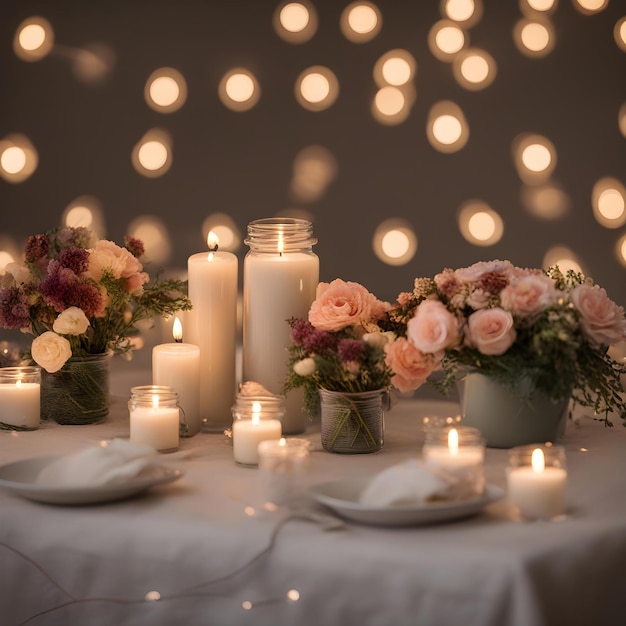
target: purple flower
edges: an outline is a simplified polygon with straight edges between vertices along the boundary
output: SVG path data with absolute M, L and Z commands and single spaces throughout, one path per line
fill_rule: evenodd
M 144 255 L 145 251 L 145 247 L 143 242 L 139 239 L 129 236 L 124 236 L 124 245 L 134 257 L 139 258 Z
M 27 328 L 30 324 L 28 297 L 24 291 L 16 286 L 0 289 L 0 326 L 4 328 L 11 329 Z
M 303 345 L 308 337 L 310 337 L 314 330 L 313 326 L 306 320 L 299 318 L 292 321 L 291 327 L 290 338 L 295 345 Z
M 60 229 L 59 229 L 56 235 L 56 240 L 59 247 L 64 248 L 76 247 L 79 248 L 90 248 L 93 244 L 93 235 L 91 230 L 85 227 L 65 227 Z
M 339 341 L 337 350 L 340 360 L 345 363 L 346 362 L 357 361 L 363 354 L 365 347 L 362 341 L 354 339 L 343 339 Z
M 58 258 L 59 263 L 63 267 L 71 270 L 78 275 L 88 270 L 89 252 L 83 248 L 71 247 L 61 251 Z
M 319 354 L 329 350 L 331 351 L 335 349 L 337 345 L 337 339 L 331 332 L 314 330 L 311 334 L 304 339 L 304 348 L 310 353 Z
M 37 234 L 29 237 L 25 246 L 25 257 L 26 261 L 31 263 L 36 264 L 41 260 L 47 258 L 50 250 L 50 240 L 48 236 L 44 234 Z

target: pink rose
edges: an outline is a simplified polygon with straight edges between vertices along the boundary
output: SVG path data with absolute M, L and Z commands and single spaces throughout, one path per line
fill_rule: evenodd
M 414 317 L 407 323 L 407 336 L 416 348 L 423 352 L 437 354 L 458 343 L 460 338 L 457 318 L 447 310 L 444 304 L 437 300 L 425 300 L 417 307 Z
M 405 338 L 401 337 L 395 341 L 385 345 L 385 362 L 393 370 L 392 383 L 400 392 L 407 392 L 419 388 L 436 368 L 439 361 L 431 354 L 423 353 Z
M 108 271 L 115 279 L 127 279 L 127 289 L 131 294 L 141 288 L 149 278 L 147 274 L 142 271 L 143 267 L 140 261 L 127 250 L 108 240 L 101 240 L 96 243 L 95 247 L 89 250 L 89 267 L 83 275 L 97 282 L 101 280 L 104 271 Z
M 493 260 L 488 262 L 481 261 L 465 268 L 461 268 L 454 271 L 454 276 L 459 283 L 466 284 L 476 282 L 486 274 L 494 272 L 498 272 L 507 275 L 511 274 L 515 269 L 513 265 L 508 261 Z
M 340 279 L 336 279 L 330 283 L 319 283 L 317 288 L 316 299 L 311 306 L 308 317 L 310 323 L 318 330 L 331 331 L 337 331 L 349 326 L 362 325 L 373 319 L 381 319 L 386 309 L 386 305 L 378 299 L 360 284 L 353 282 L 345 282 Z
M 571 295 L 572 301 L 580 314 L 580 321 L 581 327 L 586 336 L 592 341 L 602 345 L 615 345 L 626 338 L 626 321 L 624 315 L 624 309 L 613 302 L 608 296 L 605 290 L 597 285 L 582 284 L 573 289 Z
M 500 355 L 507 351 L 516 339 L 516 334 L 512 314 L 497 307 L 489 309 L 482 309 L 471 314 L 468 319 L 468 335 L 469 344 L 475 347 L 484 355 Z
M 513 313 L 514 315 L 527 316 L 537 313 L 547 308 L 555 303 L 557 299 L 557 292 L 553 280 L 547 276 L 543 275 L 535 275 L 529 274 L 514 281 L 502 290 L 500 295 L 502 306 Z

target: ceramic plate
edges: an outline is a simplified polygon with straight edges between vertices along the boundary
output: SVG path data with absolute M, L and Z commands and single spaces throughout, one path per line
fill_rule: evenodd
M 359 499 L 360 494 L 370 480 L 361 478 L 329 482 L 312 487 L 309 491 L 313 498 L 331 509 L 342 517 L 354 521 L 371 525 L 390 526 L 424 525 L 445 522 L 465 518 L 476 514 L 489 504 L 504 497 L 504 490 L 494 485 L 487 485 L 483 495 L 474 499 L 452 502 L 421 503 L 412 505 L 377 507 L 360 504 Z
M 0 467 L 0 486 L 8 489 L 28 499 L 44 503 L 70 505 L 80 505 L 107 502 L 128 498 L 139 494 L 156 485 L 167 483 L 178 479 L 183 475 L 183 471 L 156 465 L 152 468 L 149 474 L 128 480 L 123 483 L 93 486 L 60 486 L 40 485 L 35 482 L 39 473 L 45 466 L 60 457 L 48 456 L 24 460 L 8 464 Z

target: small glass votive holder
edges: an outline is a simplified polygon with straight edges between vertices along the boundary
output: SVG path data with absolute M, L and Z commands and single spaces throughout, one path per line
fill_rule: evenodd
M 457 499 L 468 499 L 482 495 L 485 489 L 484 466 L 484 459 L 486 443 L 478 429 L 459 425 L 437 428 L 429 428 L 426 432 L 425 439 L 422 450 L 422 455 L 425 466 L 434 472 L 440 474 L 450 482 L 450 493 Z
M 130 417 L 130 442 L 147 445 L 160 452 L 172 452 L 178 449 L 181 427 L 184 423 L 184 413 L 179 404 L 178 394 L 173 387 L 162 385 L 145 385 L 131 388 L 131 396 L 128 404 Z
M 300 438 L 281 438 L 277 440 L 263 440 L 258 445 L 258 465 L 261 476 L 261 489 L 265 507 L 268 502 L 272 505 L 281 506 L 294 503 L 301 492 L 301 481 L 308 463 L 311 445 L 310 441 Z
M 509 463 L 507 469 L 508 497 L 520 519 L 527 520 L 559 520 L 565 515 L 565 489 L 567 477 L 566 456 L 563 446 L 548 444 L 531 444 L 512 448 L 509 452 Z
M 258 447 L 260 442 L 266 440 L 279 440 L 282 435 L 282 420 L 285 414 L 284 396 L 238 396 L 232 410 L 233 421 L 232 430 L 233 456 L 235 462 L 240 465 L 252 467 L 257 467 L 259 462 Z
M 41 368 L 33 366 L 0 367 L 0 428 L 12 430 L 34 430 L 39 428 L 41 407 Z

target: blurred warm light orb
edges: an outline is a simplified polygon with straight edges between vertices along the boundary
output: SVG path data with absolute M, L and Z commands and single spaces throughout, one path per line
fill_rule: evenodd
M 11 253 L 4 249 L 0 249 L 0 275 L 5 269 L 8 264 L 15 262 L 15 258 Z
M 541 13 L 550 13 L 555 9 L 557 4 L 557 0 L 520 0 L 520 7 L 523 12 L 527 13 L 527 9 Z
M 454 58 L 453 65 L 453 73 L 457 81 L 462 87 L 473 91 L 483 89 L 492 84 L 495 79 L 497 71 L 495 61 L 491 55 L 485 51 L 477 48 L 471 48 L 461 52 Z
M 605 177 L 596 182 L 592 191 L 592 206 L 595 219 L 603 226 L 607 228 L 618 228 L 622 226 L 626 223 L 626 189 L 620 181 L 611 177 Z
M 545 270 L 553 266 L 558 266 L 563 273 L 565 273 L 571 269 L 575 272 L 579 272 L 586 274 L 582 264 L 578 256 L 569 247 L 561 245 L 555 245 L 546 252 L 543 258 L 542 266 Z
M 104 237 L 105 233 L 104 215 L 102 209 L 101 203 L 96 197 L 88 195 L 84 195 L 76 198 L 67 205 L 62 214 L 61 223 L 66 226 L 73 227 L 83 227 L 90 228 L 98 238 Z
M 542 135 L 526 133 L 515 138 L 512 145 L 513 157 L 518 174 L 524 183 L 531 185 L 541 184 L 547 182 L 556 167 L 557 153 L 554 144 L 548 139 Z
M 626 103 L 622 104 L 618 113 L 618 126 L 622 135 L 626 138 Z
M 127 231 L 130 236 L 140 239 L 143 243 L 145 248 L 145 252 L 141 259 L 142 263 L 160 265 L 166 264 L 170 260 L 172 248 L 170 237 L 167 226 L 161 218 L 151 215 L 142 215 L 133 220 L 129 225 Z
M 335 75 L 329 68 L 320 66 L 314 66 L 303 71 L 296 80 L 295 91 L 296 98 L 300 105 L 309 110 L 314 111 L 320 111 L 329 108 L 336 101 L 339 91 L 339 84 Z
M 626 266 L 626 235 L 623 235 L 616 243 L 615 252 L 617 258 L 621 265 Z
M 450 20 L 440 20 L 433 25 L 429 31 L 428 38 L 428 45 L 431 52 L 437 59 L 441 61 L 450 62 L 454 60 L 455 55 L 459 53 L 466 45 L 466 37 L 463 29 L 454 22 Z
M 38 154 L 31 142 L 26 136 L 19 134 L 11 134 L 0 140 L 0 177 L 11 183 L 20 183 L 28 179 L 34 172 L 38 165 Z
M 168 133 L 159 129 L 152 129 L 134 146 L 131 156 L 132 163 L 138 173 L 144 176 L 153 178 L 162 176 L 170 169 L 172 162 L 171 137 Z
M 164 67 L 156 70 L 149 76 L 144 89 L 144 96 L 147 103 L 152 109 L 162 113 L 171 113 L 180 109 L 185 103 L 187 96 L 187 85 L 184 76 L 176 69 L 169 67 Z
M 573 0 L 574 7 L 584 14 L 590 15 L 604 10 L 608 5 L 608 0 Z
M 298 2 L 284 2 L 277 7 L 273 16 L 273 26 L 275 31 L 280 38 L 289 43 L 303 43 L 310 40 L 314 35 L 318 26 L 318 22 L 317 13 L 312 3 L 307 0 L 302 0 Z
M 417 65 L 416 61 L 413 55 L 404 49 L 395 49 L 387 52 L 378 59 L 373 70 L 373 77 L 378 87 L 390 86 L 401 87 L 411 82 L 415 76 Z
M 437 103 L 430 109 L 427 122 L 427 137 L 433 148 L 442 153 L 452 153 L 461 150 L 466 144 L 469 138 L 469 127 L 462 111 L 460 107 L 454 103 L 449 101 L 442 101 Z
M 548 182 L 542 185 L 533 185 L 535 186 L 523 185 L 521 192 L 521 203 L 527 212 L 543 220 L 557 220 L 562 218 L 570 211 L 572 204 L 571 199 L 564 189 L 553 183 Z
M 440 10 L 442 15 L 451 20 L 460 23 L 463 27 L 467 28 L 475 26 L 477 22 L 481 19 L 483 10 L 482 0 L 441 0 Z
M 49 21 L 40 16 L 32 16 L 21 22 L 16 31 L 13 42 L 13 48 L 15 53 L 21 60 L 30 62 L 40 60 L 47 56 L 52 49 L 54 44 L 54 32 Z
M 225 74 L 220 83 L 218 88 L 218 92 L 220 99 L 225 106 L 231 110 L 240 112 L 249 110 L 255 106 L 260 98 L 260 87 L 254 75 L 248 70 L 244 68 L 234 68 Z
M 621 50 L 626 51 L 626 16 L 617 21 L 614 28 L 614 38 L 616 43 Z
M 537 18 L 519 20 L 514 27 L 513 35 L 514 41 L 519 51 L 526 56 L 533 58 L 539 58 L 544 57 L 550 53 L 554 48 L 556 39 L 554 28 L 549 20 Z
M 217 212 L 209 215 L 205 218 L 202 224 L 202 238 L 206 242 L 211 232 L 216 236 L 219 243 L 219 249 L 232 252 L 236 252 L 240 248 L 242 241 L 241 231 L 232 217 L 226 213 L 222 212 Z
M 390 126 L 397 125 L 403 122 L 408 118 L 414 99 L 414 90 L 407 88 L 400 89 L 400 88 L 388 85 L 380 88 L 376 93 L 372 102 L 371 109 L 371 113 L 375 120 L 384 125 Z
M 380 11 L 374 3 L 365 1 L 357 1 L 346 6 L 342 13 L 340 20 L 340 27 L 342 32 L 347 39 L 354 43 L 364 43 L 372 40 L 380 32 L 382 25 L 382 16 Z
M 478 246 L 490 246 L 500 241 L 503 235 L 504 229 L 504 224 L 502 219 L 499 214 L 486 203 L 480 200 L 470 200 L 462 205 L 459 210 L 457 221 L 459 229 L 462 235 L 468 242 Z
M 312 145 L 300 150 L 294 159 L 293 168 L 293 175 L 291 183 L 291 191 L 295 200 L 303 202 L 313 202 L 319 200 L 337 175 L 337 161 L 330 149 L 317 145 Z
M 374 234 L 372 244 L 375 255 L 384 263 L 388 265 L 395 266 L 405 265 L 413 259 L 416 253 L 418 245 L 417 237 L 412 226 L 407 220 L 400 218 L 390 218 L 379 224 Z

